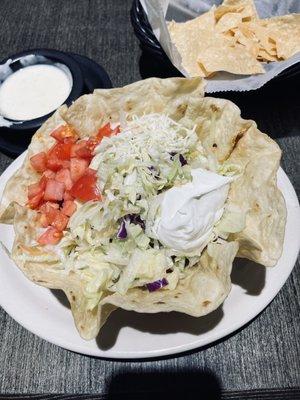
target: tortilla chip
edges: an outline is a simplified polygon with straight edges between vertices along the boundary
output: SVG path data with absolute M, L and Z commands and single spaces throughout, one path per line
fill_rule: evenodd
M 243 21 L 249 21 L 254 20 L 258 18 L 258 16 L 255 5 L 253 0 L 224 0 L 222 4 L 218 7 L 216 8 L 215 13 L 215 17 L 218 22 L 221 18 L 221 17 L 228 13 L 239 13 L 241 16 Z
M 263 49 L 259 49 L 257 56 L 257 59 L 260 61 L 265 62 L 269 62 L 278 61 L 278 59 L 276 55 L 273 55 L 269 53 L 265 50 Z
M 171 39 L 174 43 L 182 59 L 183 66 L 190 76 L 198 76 L 207 77 L 213 74 L 217 71 L 226 71 L 231 73 L 248 75 L 250 74 L 263 73 L 264 69 L 256 59 L 257 50 L 250 46 L 244 47 L 239 45 L 229 32 L 241 23 L 244 19 L 251 20 L 256 18 L 255 9 L 251 1 L 230 1 L 224 3 L 223 12 L 216 15 L 217 9 L 213 8 L 208 12 L 196 18 L 183 23 L 177 23 L 173 21 L 168 25 Z
M 229 12 L 225 14 L 218 20 L 218 21 L 216 25 L 216 31 L 220 33 L 225 33 L 230 30 L 237 27 L 237 26 L 241 24 L 242 20 L 242 16 L 241 13 L 235 13 Z
M 66 270 L 55 252 L 50 247 L 37 245 L 36 239 L 40 230 L 37 212 L 25 208 L 26 196 L 26 182 L 36 179 L 35 173 L 26 161 L 7 184 L 3 197 L 4 203 L 13 209 L 15 236 L 12 258 L 29 279 L 42 286 L 63 290 L 69 299 L 76 326 L 81 336 L 86 339 L 94 338 L 111 312 L 117 307 L 143 312 L 177 311 L 197 316 L 204 315 L 216 309 L 223 301 L 230 291 L 230 274 L 232 261 L 238 251 L 240 256 L 249 258 L 267 265 L 273 265 L 279 257 L 282 248 L 285 220 L 285 206 L 281 194 L 276 185 L 276 173 L 279 163 L 280 151 L 275 142 L 257 130 L 254 122 L 241 119 L 238 107 L 226 100 L 210 98 L 203 98 L 203 81 L 199 78 L 188 79 L 180 78 L 158 79 L 152 78 L 120 88 L 96 90 L 94 94 L 82 96 L 68 109 L 64 108 L 48 120 L 34 136 L 29 149 L 29 154 L 49 148 L 53 140 L 49 135 L 52 129 L 62 123 L 70 123 L 81 136 L 94 135 L 102 124 L 108 121 L 117 122 L 126 116 L 130 119 L 134 115 L 140 115 L 153 112 L 164 113 L 186 126 L 195 128 L 208 158 L 221 166 L 233 163 L 239 166 L 243 174 L 232 185 L 229 193 L 228 204 L 240 204 L 247 213 L 245 228 L 239 233 L 231 234 L 228 240 L 220 243 L 210 243 L 201 256 L 200 262 L 189 269 L 184 279 L 180 279 L 177 287 L 171 290 L 165 288 L 151 294 L 142 287 L 129 290 L 124 296 L 106 290 L 102 292 L 99 305 L 91 310 L 84 292 L 87 282 L 78 270 Z M 14 183 L 17 176 L 21 194 L 16 199 Z
M 277 55 L 279 59 L 287 59 L 291 57 L 300 51 L 300 14 L 291 14 L 286 16 L 274 17 L 269 19 L 265 19 L 264 22 L 266 26 L 272 33 L 272 37 L 276 43 Z
M 210 73 L 217 71 L 224 71 L 235 74 L 246 75 L 264 73 L 264 70 L 262 66 L 245 46 L 238 44 L 231 45 L 233 43 L 222 35 L 216 34 L 213 40 L 209 46 L 202 50 L 201 54 L 199 54 L 197 61 L 200 66 Z
M 245 35 L 238 29 L 236 29 L 234 35 L 238 43 L 244 46 L 250 54 L 257 59 L 257 58 L 260 48 L 259 44 L 254 40 Z
M 214 12 L 214 7 L 210 11 L 196 18 L 183 23 L 177 23 L 173 21 L 168 24 L 169 33 L 172 40 L 175 44 L 182 59 L 182 64 L 191 77 L 195 76 L 199 76 L 203 77 L 206 76 L 197 63 L 198 54 L 201 54 L 203 48 L 205 48 L 210 39 L 214 34 L 215 23 Z
M 209 76 L 217 71 L 225 71 L 237 74 L 247 74 L 263 73 L 264 69 L 248 49 L 235 43 L 234 38 L 226 37 L 222 33 L 217 33 L 212 22 L 212 11 L 185 23 L 178 23 L 172 22 L 169 26 L 170 35 L 176 46 L 182 58 L 182 65 L 191 76 L 201 76 L 205 77 Z M 201 22 L 205 19 L 206 22 L 210 21 L 208 25 L 208 30 L 205 30 Z
M 254 21 L 256 22 L 251 22 L 243 23 L 242 26 L 238 27 L 239 29 L 243 31 L 247 31 L 252 33 L 252 40 L 256 41 L 259 44 L 260 48 L 264 49 L 265 51 L 269 52 L 275 47 L 275 43 L 273 35 L 271 30 L 261 21 Z

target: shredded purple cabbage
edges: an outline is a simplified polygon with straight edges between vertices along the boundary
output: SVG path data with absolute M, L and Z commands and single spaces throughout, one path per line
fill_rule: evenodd
M 117 238 L 120 239 L 125 239 L 127 238 L 126 221 L 128 221 L 133 224 L 138 225 L 140 225 L 143 230 L 145 230 L 145 223 L 138 214 L 130 214 L 126 215 L 122 218 L 119 229 L 117 233 Z
M 146 286 L 149 292 L 153 292 L 162 288 L 163 287 L 168 285 L 168 281 L 164 278 L 161 279 L 156 281 L 155 281 L 151 283 L 146 284 Z
M 179 160 L 181 164 L 181 166 L 183 166 L 187 164 L 187 161 L 182 154 L 179 154 Z M 170 154 L 169 152 L 171 160 L 174 160 L 174 158 L 177 153 L 175 152 L 171 152 Z
M 119 229 L 117 233 L 117 238 L 120 239 L 126 239 L 127 237 L 127 232 L 125 224 L 125 220 L 123 219 L 120 225 Z
M 181 164 L 181 166 L 183 166 L 187 164 L 187 162 L 183 155 L 181 153 L 179 156 L 179 160 Z
M 148 168 L 151 172 L 154 177 L 154 178 L 158 179 L 159 177 L 159 172 L 158 172 L 156 167 L 152 166 L 148 167 Z
M 129 214 L 125 216 L 124 215 L 124 219 L 129 221 L 131 223 L 136 225 L 140 225 L 143 230 L 145 230 L 145 223 L 138 214 Z

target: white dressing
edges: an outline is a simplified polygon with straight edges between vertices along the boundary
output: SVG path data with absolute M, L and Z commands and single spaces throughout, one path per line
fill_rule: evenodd
M 160 205 L 161 211 L 160 215 L 156 220 L 153 227 L 154 232 L 160 242 L 164 245 L 182 254 L 188 254 L 199 251 L 206 245 L 212 233 L 214 226 L 220 219 L 224 211 L 224 204 L 227 198 L 229 189 L 229 184 L 232 180 L 232 178 L 220 175 L 204 169 L 199 168 L 191 171 L 192 177 L 192 181 L 179 187 L 173 187 L 165 192 Z
M 25 67 L 8 76 L 4 81 L 0 87 L 0 116 L 14 120 L 29 120 L 43 116 L 53 111 L 61 105 L 66 100 L 70 93 L 72 87 L 72 83 L 70 78 L 64 70 L 52 65 L 42 64 L 38 64 Z
M 0 127 L 10 127 L 12 124 L 13 123 L 9 121 L 4 118 L 0 115 Z

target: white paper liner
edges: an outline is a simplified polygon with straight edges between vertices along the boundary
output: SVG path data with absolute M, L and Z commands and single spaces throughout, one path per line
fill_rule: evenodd
M 188 72 L 182 67 L 180 55 L 171 41 L 166 22 L 170 16 L 178 21 L 182 22 L 208 11 L 214 4 L 219 5 L 223 0 L 179 0 L 175 1 L 163 0 L 140 0 L 143 6 L 154 33 L 159 42 L 173 64 L 184 76 L 189 77 Z M 211 93 L 221 91 L 246 91 L 258 89 L 287 68 L 295 64 L 300 62 L 300 52 L 289 59 L 284 61 L 279 62 L 263 63 L 266 72 L 262 74 L 248 76 L 231 74 L 226 72 L 219 72 L 211 78 L 206 80 L 206 92 Z M 300 12 L 300 0 L 257 0 L 255 3 L 258 13 L 261 18 L 266 18 L 274 16 Z

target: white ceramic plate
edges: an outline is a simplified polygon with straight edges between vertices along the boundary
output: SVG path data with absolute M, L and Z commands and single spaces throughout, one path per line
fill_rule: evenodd
M 88 341 L 81 339 L 76 329 L 64 295 L 59 291 L 52 291 L 34 284 L 27 279 L 9 258 L 4 249 L 0 248 L 0 304 L 9 315 L 28 330 L 48 341 L 69 350 L 94 356 L 114 358 L 146 358 L 173 354 L 197 348 L 215 341 L 233 332 L 251 320 L 263 310 L 277 294 L 293 269 L 300 245 L 300 237 L 299 233 L 300 219 L 299 206 L 295 191 L 285 173 L 280 169 L 278 175 L 278 184 L 284 195 L 288 212 L 283 254 L 276 267 L 267 269 L 245 260 L 239 260 L 234 266 L 232 275 L 233 287 L 223 306 L 209 315 L 198 319 L 177 313 L 149 315 L 119 310 L 113 313 L 96 340 Z M 20 167 L 25 155 L 24 153 L 10 165 L 0 178 L 0 196 L 9 177 Z M 0 239 L 7 248 L 11 248 L 14 236 L 12 227 L 0 224 Z

